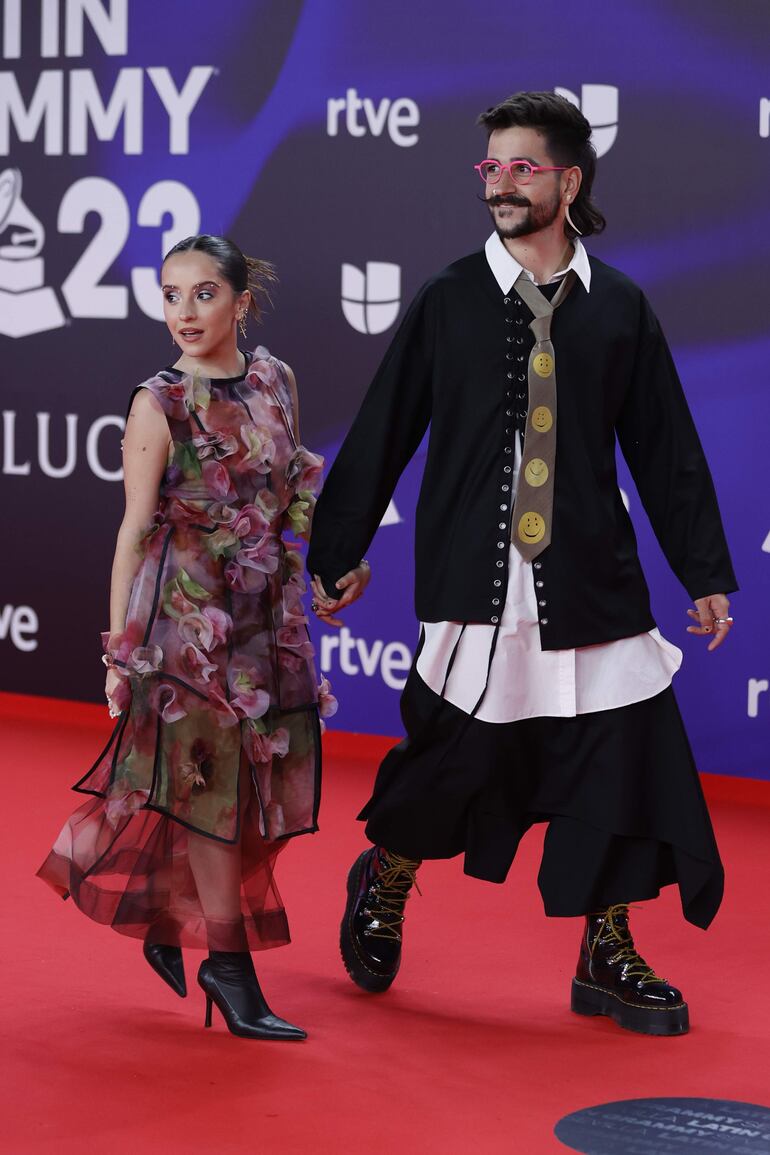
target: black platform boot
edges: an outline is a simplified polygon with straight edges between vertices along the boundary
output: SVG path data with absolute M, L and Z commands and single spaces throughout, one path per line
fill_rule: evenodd
M 348 898 L 341 926 L 340 945 L 343 962 L 350 977 L 362 989 L 374 993 L 388 990 L 400 968 L 402 945 L 402 928 L 405 904 L 412 886 L 416 884 L 416 872 L 421 863 L 374 846 L 360 855 L 351 868 L 347 884 Z
M 216 1003 L 224 1018 L 230 1032 L 241 1037 L 282 1041 L 294 1041 L 308 1038 L 305 1031 L 275 1016 L 268 1006 L 260 989 L 249 951 L 233 952 L 211 951 L 209 957 L 201 963 L 198 974 L 198 982 L 206 996 L 205 1027 L 210 1027 L 212 1019 L 212 1003 Z
M 182 953 L 179 947 L 144 941 L 143 946 L 143 954 L 148 963 L 179 997 L 186 998 L 187 992 Z
M 653 1035 L 681 1035 L 689 1030 L 688 1008 L 680 991 L 655 974 L 636 950 L 628 925 L 629 909 L 628 904 L 620 904 L 586 916 L 586 925 L 582 941 L 576 976 L 573 980 L 571 1006 L 574 1012 L 584 1015 L 606 1015 L 626 1029 Z

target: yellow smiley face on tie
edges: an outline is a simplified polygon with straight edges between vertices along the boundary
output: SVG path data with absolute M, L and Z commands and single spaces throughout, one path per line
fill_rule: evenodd
M 542 378 L 546 378 L 552 373 L 554 365 L 553 357 L 547 353 L 539 353 L 533 358 L 532 365 L 535 372 Z
M 531 419 L 532 425 L 535 430 L 540 433 L 544 433 L 549 431 L 553 424 L 553 415 L 550 409 L 546 406 L 539 406 L 532 412 Z
M 527 483 L 533 487 L 540 487 L 548 480 L 549 472 L 547 464 L 541 458 L 533 458 L 525 467 L 524 473 Z
M 519 522 L 517 531 L 520 540 L 526 544 L 536 544 L 542 540 L 545 534 L 546 526 L 544 518 L 539 514 L 535 512 L 527 512 L 521 518 Z

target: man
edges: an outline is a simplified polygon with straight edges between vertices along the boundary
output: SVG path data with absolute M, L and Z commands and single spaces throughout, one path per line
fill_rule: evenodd
M 316 510 L 309 557 L 317 615 L 327 621 L 362 593 L 369 576 L 363 556 L 402 472 L 430 423 L 431 434 L 416 523 L 416 608 L 422 624 L 420 645 L 401 700 L 407 738 L 386 756 L 362 816 L 372 845 L 352 866 L 341 936 L 343 957 L 351 978 L 366 991 L 386 990 L 399 970 L 405 903 L 421 860 L 464 854 L 464 871 L 478 878 L 503 882 L 523 833 L 534 822 L 548 822 L 539 882 L 547 915 L 586 918 L 571 1001 L 576 1013 L 608 1015 L 625 1028 L 661 1036 L 685 1033 L 689 1023 L 687 1003 L 638 955 L 629 928 L 628 904 L 657 896 L 662 886 L 677 882 L 686 919 L 706 928 L 722 900 L 723 873 L 700 785 L 670 683 L 682 657 L 656 630 L 633 532 L 616 480 L 616 436 L 666 558 L 694 601 L 690 631 L 710 638 L 710 651 L 723 642 L 732 624 L 725 592 L 736 588 L 710 474 L 665 340 L 645 296 L 626 276 L 586 253 L 579 236 L 601 231 L 605 222 L 590 197 L 596 161 L 587 120 L 569 102 L 551 93 L 518 93 L 479 117 L 488 135 L 487 159 L 477 166 L 495 231 L 482 251 L 457 261 L 422 287 L 403 320 L 330 473 Z

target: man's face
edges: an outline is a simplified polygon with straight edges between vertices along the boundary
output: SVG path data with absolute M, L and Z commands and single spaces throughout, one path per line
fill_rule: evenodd
M 503 240 L 530 235 L 550 226 L 558 216 L 561 202 L 561 178 L 563 174 L 559 172 L 533 173 L 530 182 L 520 186 L 510 178 L 510 173 L 507 169 L 496 184 L 486 186 L 486 199 L 495 229 Z M 491 134 L 488 144 L 487 157 L 506 164 L 512 160 L 525 159 L 534 165 L 550 166 L 556 163 L 547 151 L 545 139 L 535 128 L 511 127 L 497 130 Z

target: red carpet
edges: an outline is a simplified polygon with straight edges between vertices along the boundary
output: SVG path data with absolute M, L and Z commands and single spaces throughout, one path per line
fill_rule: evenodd
M 328 735 L 321 834 L 296 840 L 278 862 L 278 879 L 295 937 L 291 947 L 256 956 L 258 971 L 273 1008 L 311 1033 L 304 1045 L 256 1043 L 230 1037 L 218 1017 L 213 1031 L 203 1031 L 203 999 L 193 980 L 199 954 L 186 957 L 190 998 L 179 1001 L 145 965 L 138 943 L 93 924 L 32 877 L 77 798 L 67 788 L 91 763 L 110 724 L 103 709 L 0 694 L 0 754 L 4 777 L 2 867 L 6 906 L 4 921 L 0 1150 L 9 1154 L 124 1155 L 144 1149 L 169 1155 L 306 1153 L 543 1155 L 568 1151 L 552 1134 L 555 1123 L 566 1113 L 605 1101 L 650 1096 L 705 1096 L 770 1105 L 768 828 L 770 784 L 723 778 L 704 780 L 729 878 L 726 903 L 707 934 L 683 924 L 673 892 L 633 915 L 638 945 L 657 969 L 685 988 L 694 1028 L 685 1038 L 657 1039 L 624 1033 L 606 1020 L 581 1020 L 567 1009 L 579 933 L 577 920 L 545 920 L 535 888 L 541 833 L 530 834 L 504 888 L 464 878 L 458 861 L 427 864 L 419 874 L 423 893 L 409 902 L 405 961 L 395 987 L 385 996 L 366 996 L 349 982 L 338 959 L 337 934 L 348 864 L 365 843 L 354 815 L 365 799 L 385 740 Z

